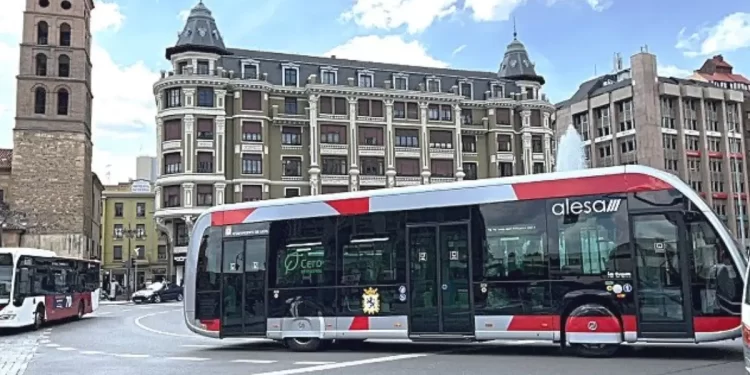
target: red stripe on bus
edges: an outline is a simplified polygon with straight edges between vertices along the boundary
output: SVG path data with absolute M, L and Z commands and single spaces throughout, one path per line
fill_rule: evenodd
M 365 316 L 355 316 L 352 321 L 349 327 L 349 330 L 369 330 L 369 317 Z
M 334 209 L 341 215 L 356 215 L 369 213 L 370 209 L 370 197 L 365 197 L 363 198 L 356 198 L 337 200 L 329 201 L 325 202 Z
M 566 332 L 582 333 L 620 333 L 622 330 L 619 320 L 614 316 L 571 316 L 566 320 L 565 329 Z M 592 326 L 592 322 L 597 324 L 593 325 Z
M 211 220 L 212 226 L 234 225 L 243 223 L 246 218 L 255 211 L 255 208 L 251 208 L 247 209 L 240 209 L 236 210 L 220 211 L 211 213 Z
M 553 180 L 522 183 L 512 185 L 518 200 L 523 200 L 553 198 L 562 198 L 589 195 L 659 190 L 669 189 L 673 187 L 661 180 L 654 177 L 641 174 L 618 174 L 614 175 L 582 177 L 573 179 Z
M 213 331 L 217 332 L 220 330 L 221 320 L 219 319 L 202 319 L 201 318 L 200 323 L 205 326 L 205 329 L 209 331 Z
M 728 331 L 730 330 L 737 329 L 741 324 L 741 319 L 739 316 L 721 317 L 695 317 L 693 320 L 695 333 L 704 333 Z
M 633 332 L 637 331 L 637 319 L 635 315 L 624 315 L 620 318 L 622 318 L 623 326 L 623 330 L 627 332 Z
M 553 315 L 540 315 L 534 316 L 514 315 L 511 320 L 507 328 L 507 331 L 554 331 L 559 329 L 559 316 Z

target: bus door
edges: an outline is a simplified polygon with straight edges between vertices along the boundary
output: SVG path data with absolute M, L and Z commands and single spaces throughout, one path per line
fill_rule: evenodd
M 410 333 L 413 337 L 436 335 L 474 335 L 474 320 L 471 307 L 472 295 L 470 280 L 470 232 L 468 223 L 452 223 L 450 224 L 407 226 L 407 233 L 410 269 L 409 274 L 410 319 L 409 323 Z
M 222 295 L 221 312 L 221 337 L 240 336 L 266 336 L 266 302 L 265 297 L 267 236 L 261 237 L 238 238 L 226 239 L 223 243 L 221 281 Z
M 631 240 L 635 270 L 633 289 L 637 314 L 638 337 L 646 339 L 690 339 L 694 337 L 690 272 L 691 245 L 688 238 L 683 212 L 668 212 L 652 213 L 630 214 Z

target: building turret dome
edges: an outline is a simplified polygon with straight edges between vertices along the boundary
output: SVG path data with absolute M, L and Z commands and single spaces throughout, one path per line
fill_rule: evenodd
M 183 30 L 179 33 L 178 40 L 174 46 L 167 48 L 165 58 L 170 59 L 175 54 L 189 51 L 213 53 L 220 55 L 227 55 L 231 54 L 226 48 L 225 44 L 210 10 L 205 5 L 202 0 L 190 11 Z

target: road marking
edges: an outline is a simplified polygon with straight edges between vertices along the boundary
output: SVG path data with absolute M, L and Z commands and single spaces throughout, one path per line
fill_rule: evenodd
M 271 360 L 261 360 L 243 359 L 239 359 L 237 360 L 233 360 L 229 362 L 236 363 L 240 363 L 259 364 L 269 364 L 278 362 L 279 361 Z
M 50 344 L 46 344 L 46 346 L 52 348 L 59 347 L 60 345 L 52 343 L 48 343 Z
M 196 335 L 188 335 L 162 331 L 158 330 L 148 327 L 141 323 L 141 320 L 150 317 L 161 314 L 169 313 L 170 312 L 174 312 L 174 310 L 170 311 L 161 311 L 144 315 L 139 317 L 135 319 L 135 325 L 142 329 L 156 334 L 169 336 L 176 337 L 191 338 L 195 339 L 201 337 Z
M 106 353 L 99 351 L 98 351 L 80 351 L 81 354 L 90 355 L 102 355 Z
M 133 309 L 126 309 L 122 310 L 122 312 L 128 312 L 132 310 Z
M 65 347 L 58 347 L 57 350 L 64 351 L 73 351 L 77 350 L 75 348 Z
M 114 354 L 115 356 L 123 358 L 148 358 L 151 356 L 147 354 Z
M 253 374 L 256 375 L 288 375 L 299 374 L 343 368 L 387 362 L 412 359 L 430 356 L 437 353 L 418 353 L 414 354 L 409 354 L 381 357 L 361 360 L 319 365 L 310 367 L 273 371 Z
M 51 343 L 51 341 L 47 339 L 43 339 L 45 340 L 40 340 L 40 343 L 43 344 L 47 344 Z
M 96 313 L 96 316 L 100 316 L 112 314 L 114 312 L 103 312 L 99 313 Z
M 335 363 L 337 362 L 323 361 L 297 361 L 299 362 L 294 362 L 294 364 L 301 365 L 326 365 Z
M 208 358 L 188 357 L 166 357 L 165 359 L 169 360 L 173 360 L 192 361 L 207 361 L 211 359 L 209 358 Z
M 190 348 L 210 348 L 215 347 L 215 345 L 199 344 L 188 344 L 184 345 L 180 345 L 183 347 Z

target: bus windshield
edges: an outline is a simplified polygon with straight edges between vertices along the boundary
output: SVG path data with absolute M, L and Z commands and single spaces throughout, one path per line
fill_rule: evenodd
M 9 299 L 11 295 L 12 276 L 13 266 L 13 262 L 11 254 L 0 254 L 0 300 Z

